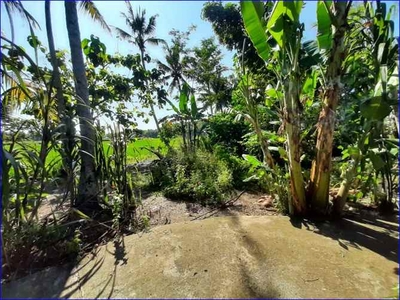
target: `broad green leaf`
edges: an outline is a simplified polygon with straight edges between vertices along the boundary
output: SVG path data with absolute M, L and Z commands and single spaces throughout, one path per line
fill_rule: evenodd
M 271 35 L 275 40 L 281 49 L 282 47 L 283 49 L 283 42 L 284 44 L 283 37 L 284 33 L 283 26 L 283 21 L 282 19 L 287 9 L 285 7 L 283 1 L 276 1 L 275 4 L 268 22 L 267 25 L 268 30 Z
M 384 42 L 385 43 L 380 43 L 378 47 L 377 59 L 380 64 L 385 64 L 387 61 L 388 47 L 386 47 L 386 43 Z
M 374 97 L 370 99 L 361 104 L 360 109 L 361 113 L 365 118 L 370 119 L 378 120 L 382 120 L 390 114 L 391 110 L 390 106 L 385 102 L 382 99 L 382 97 Z
M 381 157 L 377 154 L 370 150 L 369 155 L 368 155 L 373 165 L 375 170 L 378 171 L 384 167 L 385 165 L 385 163 Z
M 266 99 L 265 104 L 267 107 L 271 107 L 275 101 L 279 100 L 283 98 L 282 92 L 281 92 L 269 85 L 266 89 L 265 91 Z
M 262 166 L 262 162 L 259 161 L 255 156 L 243 154 L 243 158 L 247 161 L 254 167 Z
M 330 49 L 332 44 L 332 26 L 331 28 L 332 22 L 328 9 L 331 1 L 326 1 L 326 3 L 323 2 L 325 1 L 320 0 L 317 4 L 317 23 L 318 31 L 317 38 L 318 44 L 320 49 Z
M 360 153 L 360 149 L 356 147 L 348 147 L 348 153 L 352 158 L 356 158 L 359 157 Z
M 397 66 L 396 66 L 387 83 L 389 87 L 390 86 L 394 86 L 398 88 L 399 85 L 398 70 Z
M 192 94 L 190 99 L 191 105 L 191 110 L 192 118 L 197 118 L 198 112 L 197 104 L 196 103 L 195 96 L 193 95 Z
M 392 100 L 393 101 L 394 99 L 395 104 L 398 104 L 398 95 L 399 83 L 398 70 L 397 66 L 396 66 L 387 83 L 388 94 L 391 101 Z
M 317 85 L 318 75 L 319 74 L 317 70 L 315 69 L 313 69 L 312 73 L 308 75 L 304 83 L 302 90 L 302 94 L 306 95 L 310 97 L 313 97 Z
M 267 28 L 269 32 L 282 49 L 285 42 L 284 39 L 284 16 L 288 17 L 292 22 L 297 23 L 299 22 L 299 18 L 301 10 L 303 5 L 303 1 L 276 1 L 271 14 L 269 20 L 267 24 Z
M 185 84 L 182 89 L 181 94 L 180 92 L 179 103 L 179 107 L 180 113 L 187 114 L 188 112 L 187 103 L 188 105 L 188 96 L 189 90 L 187 85 Z
M 266 33 L 266 29 L 263 23 L 262 19 L 264 10 L 263 3 L 261 2 L 245 1 L 241 1 L 241 10 L 242 16 L 246 31 L 248 34 L 253 44 L 256 49 L 259 56 L 264 60 L 268 60 L 270 51 L 270 47 L 267 42 L 268 38 Z

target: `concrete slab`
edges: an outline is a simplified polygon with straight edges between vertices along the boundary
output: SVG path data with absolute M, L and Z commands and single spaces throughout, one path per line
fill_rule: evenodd
M 382 227 L 362 224 L 351 220 L 343 220 L 339 226 L 324 224 L 315 227 L 309 224 L 291 222 L 288 217 L 279 216 L 257 217 L 233 216 L 155 227 L 150 233 L 128 236 L 122 240 L 99 247 L 96 255 L 87 255 L 76 267 L 52 268 L 26 277 L 3 286 L 3 298 L 62 298 L 66 297 L 77 298 L 380 298 L 393 296 L 393 288 L 398 282 L 397 246 L 398 238 L 395 231 Z

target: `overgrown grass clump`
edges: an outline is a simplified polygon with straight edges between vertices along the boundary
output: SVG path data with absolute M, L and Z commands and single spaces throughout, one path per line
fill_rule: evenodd
M 152 173 L 154 185 L 162 190 L 165 196 L 171 199 L 199 202 L 203 204 L 216 204 L 229 197 L 229 193 L 232 189 L 232 173 L 227 164 L 211 153 L 199 150 L 194 153 L 189 153 L 170 151 L 165 159 L 160 161 L 152 167 Z

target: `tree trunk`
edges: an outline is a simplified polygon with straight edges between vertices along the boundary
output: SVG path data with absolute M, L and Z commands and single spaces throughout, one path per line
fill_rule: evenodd
M 300 147 L 300 112 L 298 104 L 299 104 L 299 84 L 295 74 L 290 80 L 286 87 L 285 98 L 284 97 L 285 105 L 285 126 L 287 137 L 288 157 L 289 161 L 291 188 L 291 201 L 289 204 L 289 210 L 290 214 L 299 215 L 305 215 L 307 207 L 306 208 L 305 186 L 300 161 L 300 156 L 301 152 Z
M 152 99 L 147 99 L 149 100 L 149 104 L 152 115 L 155 122 L 156 128 L 157 128 L 157 132 L 160 133 L 160 129 L 158 120 L 156 116 L 154 106 L 152 102 Z M 143 68 L 146 72 L 146 67 L 144 57 L 144 50 L 142 49 L 140 49 L 141 53 L 141 60 Z
M 81 42 L 76 3 L 73 1 L 65 1 L 66 22 L 70 46 L 73 71 L 75 79 L 75 85 L 76 95 L 78 99 L 78 104 L 76 110 L 79 118 L 81 141 L 80 149 L 81 163 L 77 200 L 76 205 L 87 212 L 91 212 L 100 208 L 98 203 L 99 187 L 96 172 L 96 165 L 94 157 L 95 152 L 96 134 L 94 126 L 93 117 L 90 107 L 88 86 L 84 61 L 81 46 Z
M 400 126 L 399 121 L 398 117 L 399 117 L 398 105 L 397 104 L 393 106 L 393 117 L 395 125 L 395 127 L 397 131 L 397 137 L 396 135 L 395 133 L 396 138 L 399 138 L 400 137 L 399 124 Z
M 258 120 L 255 120 L 254 123 L 254 128 L 263 154 L 263 162 L 268 165 L 269 168 L 274 169 L 274 161 L 268 147 L 269 147 L 269 144 L 267 139 L 263 136 L 261 128 L 259 127 Z
M 51 1 L 45 1 L 45 9 L 46 29 L 49 46 L 49 51 L 53 70 L 52 77 L 52 83 L 56 89 L 57 107 L 57 112 L 62 125 L 60 128 L 62 142 L 64 150 L 64 154 L 62 158 L 64 170 L 67 172 L 67 189 L 70 195 L 72 201 L 75 197 L 75 191 L 73 173 L 73 168 L 72 153 L 74 142 L 73 131 L 73 125 L 70 118 L 66 112 L 66 108 L 62 85 L 56 54 L 53 33 L 52 29 L 50 5 Z
M 320 113 L 319 120 L 317 126 L 318 130 L 316 147 L 317 151 L 316 157 L 312 164 L 309 193 L 311 200 L 312 210 L 318 214 L 326 214 L 329 201 L 329 190 L 331 166 L 335 117 L 335 111 L 340 99 L 342 64 L 345 58 L 344 38 L 347 27 L 347 2 L 338 2 L 333 2 L 334 8 L 333 14 L 336 21 L 333 30 L 333 36 L 332 47 L 330 50 L 330 56 L 328 60 L 328 66 L 325 77 L 327 83 L 323 95 L 323 107 Z
M 337 216 L 341 215 L 347 199 L 351 185 L 356 174 L 358 165 L 359 165 L 360 159 L 358 158 L 353 161 L 351 166 L 347 171 L 344 177 L 338 192 L 333 201 L 333 214 Z
M 364 156 L 368 149 L 368 145 L 365 143 L 367 138 L 370 138 L 371 123 L 367 122 L 364 126 L 363 131 L 364 133 L 360 136 L 358 141 L 357 146 L 360 151 L 359 155 L 355 157 L 353 161 L 351 166 L 347 169 L 340 186 L 338 193 L 334 196 L 332 212 L 334 216 L 339 217 L 341 216 L 348 197 L 348 194 L 351 186 L 357 173 L 357 169 L 362 161 L 362 157 Z

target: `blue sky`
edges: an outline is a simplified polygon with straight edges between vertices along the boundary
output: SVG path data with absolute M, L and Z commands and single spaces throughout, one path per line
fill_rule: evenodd
M 131 1 L 134 11 L 139 6 L 147 11 L 147 16 L 158 14 L 156 36 L 170 41 L 169 30 L 174 29 L 185 30 L 192 25 L 196 25 L 197 29 L 191 36 L 189 46 L 199 45 L 201 39 L 208 38 L 214 35 L 210 23 L 201 20 L 201 10 L 205 1 Z M 115 33 L 109 34 L 87 16 L 80 12 L 79 17 L 81 38 L 89 38 L 91 34 L 97 35 L 106 46 L 108 53 L 136 54 L 138 50 L 133 46 L 125 41 L 117 39 Z M 64 5 L 63 1 L 52 1 L 51 5 L 53 29 L 57 49 L 69 49 L 65 20 Z M 124 1 L 93 1 L 100 11 L 109 25 L 116 26 L 127 30 L 124 20 L 121 16 L 121 12 L 127 10 Z M 35 18 L 41 26 L 41 30 L 36 30 L 36 34 L 47 48 L 47 42 L 45 28 L 44 1 L 23 1 L 24 6 Z M 316 30 L 313 26 L 316 21 L 315 19 L 316 1 L 306 1 L 302 14 L 302 20 L 305 24 L 305 39 L 315 38 Z M 18 17 L 14 17 L 14 24 L 16 33 L 15 42 L 29 49 L 26 39 L 29 34 L 29 26 Z M 10 38 L 10 29 L 9 22 L 2 5 L 1 14 L 1 31 Z M 163 51 L 161 47 L 149 46 L 148 50 L 151 57 L 155 59 L 163 60 Z M 231 68 L 233 53 L 223 49 L 224 58 L 222 63 Z M 149 123 L 145 124 L 142 120 L 138 120 L 139 128 L 156 128 L 151 118 Z M 157 116 L 162 117 L 170 113 L 167 109 L 157 110 Z M 395 31 L 398 36 L 398 19 L 396 19 Z M 39 62 L 47 61 L 42 57 Z M 392 0 L 391 5 L 397 2 Z

